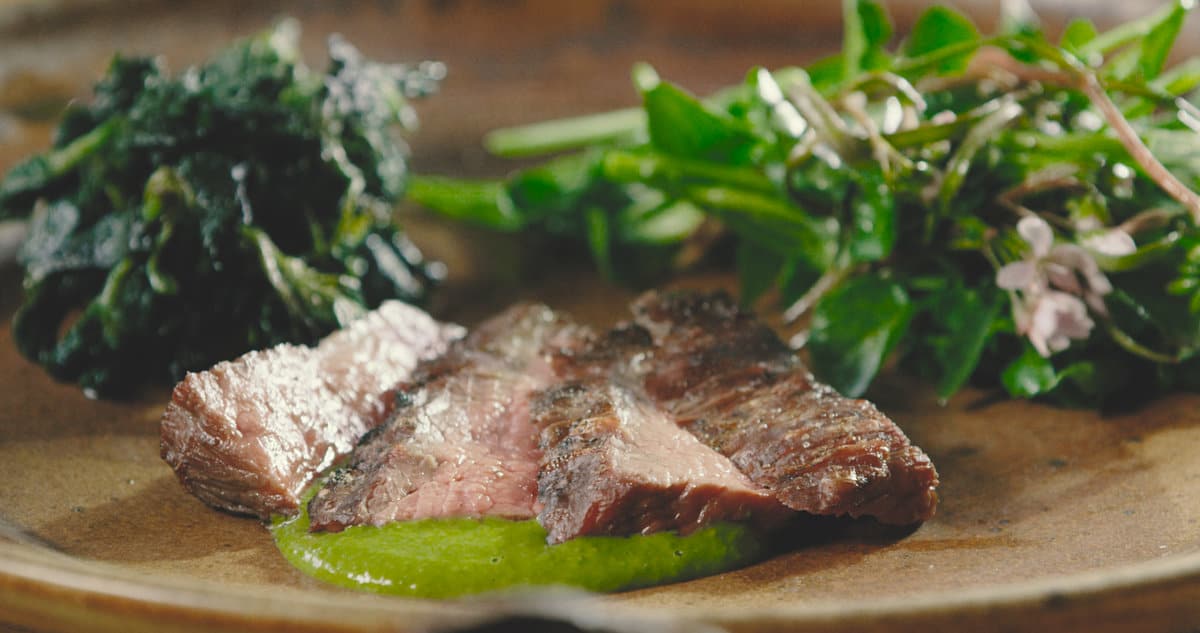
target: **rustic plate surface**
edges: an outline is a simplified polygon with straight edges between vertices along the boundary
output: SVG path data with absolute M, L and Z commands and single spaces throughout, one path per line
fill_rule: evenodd
M 14 350 L 8 326 L 21 292 L 15 270 L 0 269 L 0 607 L 0 621 L 37 629 L 131 631 L 238 629 L 340 631 L 417 630 L 471 627 L 504 615 L 521 614 L 616 630 L 716 627 L 739 631 L 1013 630 L 1198 630 L 1200 622 L 1200 396 L 1172 396 L 1129 415 L 1111 417 L 998 400 L 970 391 L 939 407 L 930 392 L 898 376 L 888 380 L 871 395 L 933 458 L 942 476 L 942 504 L 936 518 L 912 533 L 894 533 L 863 522 L 812 538 L 800 548 L 744 570 L 685 583 L 600 598 L 556 593 L 444 602 L 382 598 L 329 588 L 300 575 L 279 556 L 262 524 L 210 510 L 184 492 L 158 454 L 158 418 L 168 394 L 161 389 L 132 402 L 91 402 L 73 386 L 56 384 Z M 324 35 L 339 30 L 376 58 L 403 60 L 434 57 L 448 61 L 452 74 L 443 94 L 422 108 L 424 129 L 414 143 L 418 167 L 463 174 L 497 172 L 477 148 L 479 134 L 493 126 L 633 103 L 626 69 L 641 58 L 700 93 L 740 79 L 746 68 L 807 60 L 837 45 L 838 10 L 767 1 L 747 10 L 732 2 L 496 2 L 189 3 L 172 4 L 76 2 L 59 11 L 29 11 L 9 0 L 0 3 L 0 171 L 45 143 L 53 116 L 67 99 L 81 97 L 112 51 L 165 51 L 175 68 L 202 57 L 233 36 L 258 29 L 285 11 L 304 20 L 309 59 L 320 60 Z M 412 232 L 425 249 L 449 262 L 454 279 L 433 308 L 439 317 L 470 323 L 518 298 L 536 298 L 601 326 L 621 317 L 632 292 L 612 287 L 576 266 L 553 266 L 524 252 L 528 246 L 412 217 Z M 695 275 L 677 283 L 702 287 L 729 286 L 721 275 Z M 1047 8 L 1058 21 L 1080 8 L 1061 2 Z M 911 3 L 891 4 L 902 24 L 915 14 Z M 497 261 L 515 273 L 496 276 Z M 1200 42 L 1200 25 L 1186 27 Z

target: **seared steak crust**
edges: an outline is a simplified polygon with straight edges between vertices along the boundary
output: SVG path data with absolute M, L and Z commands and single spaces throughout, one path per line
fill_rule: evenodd
M 816 382 L 791 351 L 767 327 L 742 310 L 726 294 L 650 293 L 644 295 L 633 304 L 636 325 L 643 327 L 654 342 L 653 361 L 630 365 L 640 376 L 647 395 L 707 446 L 726 456 L 755 483 L 768 489 L 790 508 L 820 515 L 872 516 L 884 523 L 907 524 L 929 519 L 935 511 L 937 474 L 928 457 L 908 440 L 900 429 L 869 402 L 842 397 L 829 387 Z
M 581 327 L 541 305 L 518 305 L 485 322 L 441 357 L 421 364 L 409 385 L 398 392 L 394 414 L 382 425 L 363 439 L 346 466 L 336 471 L 310 501 L 309 510 L 312 530 L 337 532 L 349 526 L 438 517 L 471 517 L 494 516 L 522 520 L 535 516 L 538 463 L 541 455 L 528 413 L 530 395 L 555 380 L 547 355 L 584 333 Z
M 419 360 L 436 357 L 455 339 L 464 335 L 460 326 L 439 324 L 419 309 L 397 302 L 388 302 L 345 329 L 331 334 L 315 348 L 287 345 L 249 353 L 232 361 L 220 363 L 208 371 L 188 374 L 176 387 L 161 420 L 161 454 L 187 489 L 211 506 L 267 519 L 272 513 L 291 513 L 297 510 L 301 493 L 312 477 L 351 450 L 361 435 L 383 420 L 387 400 L 385 393 L 407 378 Z
M 162 420 L 162 454 L 188 489 L 215 507 L 264 517 L 296 511 L 302 490 L 314 476 L 350 452 L 349 461 L 328 477 L 308 506 L 313 530 L 338 531 L 348 526 L 447 516 L 538 518 L 554 543 L 585 535 L 613 535 L 673 530 L 687 533 L 716 520 L 748 520 L 770 527 L 793 510 L 823 515 L 871 516 L 887 523 L 906 524 L 930 518 L 935 510 L 937 475 L 928 458 L 870 403 L 843 397 L 818 382 L 775 334 L 723 294 L 650 293 L 633 303 L 634 320 L 598 335 L 541 305 L 518 305 L 483 323 L 464 339 L 459 327 L 439 324 L 415 308 L 392 302 L 314 348 L 287 346 L 250 354 L 186 378 L 177 387 Z
M 614 383 L 602 381 L 563 383 L 542 393 L 532 404 L 532 421 L 540 431 L 540 446 L 545 452 L 538 474 L 539 521 L 547 530 L 549 543 L 559 543 L 579 536 L 644 534 L 675 529 L 684 535 L 712 522 L 752 520 L 767 526 L 791 513 L 763 489 L 751 483 L 729 460 L 700 443 L 648 402 Z

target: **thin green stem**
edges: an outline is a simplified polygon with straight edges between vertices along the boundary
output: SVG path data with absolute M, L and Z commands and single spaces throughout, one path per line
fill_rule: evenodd
M 527 157 L 580 148 L 600 143 L 607 143 L 633 136 L 646 125 L 646 114 L 640 107 L 636 107 L 589 115 L 552 120 L 521 126 L 499 129 L 488 134 L 484 139 L 484 147 L 494 155 L 505 157 Z
M 645 154 L 614 150 L 606 153 L 601 167 L 606 178 L 619 182 L 643 182 L 660 185 L 674 185 L 705 182 L 765 193 L 775 193 L 778 189 L 771 180 L 755 169 L 728 166 L 709 162 L 681 158 L 654 153 Z
M 1186 358 L 1188 354 L 1181 350 L 1172 354 L 1153 350 L 1138 342 L 1109 319 L 1104 319 L 1103 323 L 1106 331 L 1112 340 L 1125 350 L 1135 355 L 1157 363 L 1170 364 L 1177 364 Z

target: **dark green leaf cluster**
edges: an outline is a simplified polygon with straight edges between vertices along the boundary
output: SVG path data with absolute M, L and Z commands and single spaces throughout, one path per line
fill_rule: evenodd
M 159 59 L 116 57 L 96 87 L 92 103 L 71 106 L 57 131 L 52 149 L 15 166 L 0 183 L 0 218 L 30 216 L 30 233 L 18 256 L 25 269 L 25 299 L 14 320 L 14 340 L 24 355 L 45 366 L 56 379 L 79 382 L 90 394 L 119 395 L 147 381 L 163 382 L 245 352 L 287 341 L 310 343 L 387 298 L 419 301 L 438 275 L 396 226 L 392 209 L 407 183 L 406 147 L 397 134 L 414 122 L 408 99 L 433 91 L 444 69 L 437 63 L 408 67 L 371 63 L 343 40 L 332 38 L 328 72 L 314 72 L 300 61 L 297 24 L 285 20 L 269 31 L 231 46 L 206 63 L 171 76 Z
M 968 18 L 947 7 L 930 8 L 898 44 L 885 11 L 872 0 L 845 0 L 843 51 L 803 68 L 751 69 L 744 83 L 699 99 L 640 65 L 632 73 L 643 102 L 640 108 L 497 131 L 486 142 L 499 155 L 526 156 L 575 150 L 501 181 L 464 183 L 446 178 L 415 178 L 412 197 L 438 212 L 500 230 L 547 230 L 579 239 L 590 247 L 601 270 L 624 279 L 636 278 L 643 261 L 626 254 L 651 247 L 685 253 L 718 231 L 734 240 L 744 300 L 752 301 L 772 288 L 786 317 L 808 325 L 806 343 L 815 372 L 849 395 L 862 394 L 885 364 L 895 360 L 934 383 L 941 398 L 969 383 L 1005 388 L 1010 395 L 1084 406 L 1124 406 L 1169 390 L 1200 388 L 1200 196 L 1200 111 L 1189 97 L 1200 84 L 1200 64 L 1191 61 L 1167 70 L 1165 62 L 1192 3 L 1176 1 L 1152 15 L 1100 34 L 1089 21 L 1074 21 L 1058 42 L 1050 40 L 1028 14 L 1005 16 L 999 34 L 984 36 Z

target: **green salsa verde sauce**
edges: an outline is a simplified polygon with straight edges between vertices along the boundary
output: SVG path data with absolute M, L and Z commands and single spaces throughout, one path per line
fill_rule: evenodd
M 735 523 L 718 523 L 685 536 L 670 532 L 624 537 L 580 537 L 558 545 L 547 545 L 545 530 L 535 520 L 513 521 L 495 518 L 432 519 L 375 526 L 355 526 L 338 533 L 310 533 L 307 509 L 292 518 L 275 517 L 271 528 L 278 548 L 290 563 L 308 575 L 336 585 L 380 593 L 429 598 L 446 598 L 518 587 L 564 585 L 603 593 L 686 580 L 745 566 L 762 558 L 766 549 L 762 535 L 749 526 Z

